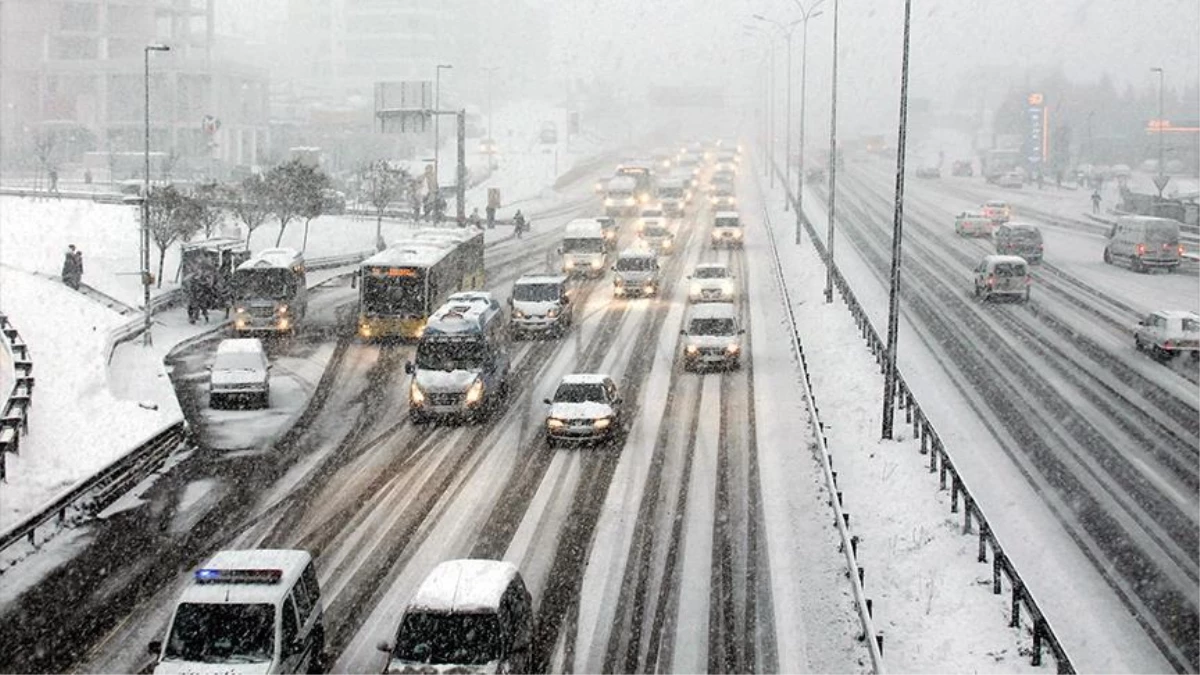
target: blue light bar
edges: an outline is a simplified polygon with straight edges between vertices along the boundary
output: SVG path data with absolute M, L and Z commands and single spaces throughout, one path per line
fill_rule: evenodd
M 276 569 L 222 569 L 202 568 L 195 571 L 195 579 L 198 584 L 278 584 L 282 577 L 282 570 Z

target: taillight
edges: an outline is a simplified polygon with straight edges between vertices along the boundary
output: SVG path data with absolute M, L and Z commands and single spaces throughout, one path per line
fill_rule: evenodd
M 1032 277 L 1027 275 L 1025 279 L 1027 285 L 1031 285 L 1032 283 Z
M 1185 249 L 1183 245 L 1182 244 L 1178 246 L 1178 253 L 1181 257 L 1185 255 Z
M 987 279 L 987 285 L 992 288 L 995 284 L 995 277 L 991 275 L 989 275 Z
M 1166 350 L 1170 350 L 1174 348 L 1173 341 L 1168 339 L 1164 342 L 1163 347 Z
M 1140 256 L 1145 254 L 1146 250 L 1145 244 L 1139 243 L 1136 248 L 1136 253 Z

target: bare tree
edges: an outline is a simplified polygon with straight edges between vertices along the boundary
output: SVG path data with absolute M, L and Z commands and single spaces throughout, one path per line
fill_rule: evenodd
M 259 175 L 255 174 L 244 179 L 240 185 L 235 187 L 228 187 L 224 189 L 224 200 L 229 206 L 230 211 L 247 227 L 246 249 L 249 250 L 250 240 L 254 230 L 260 227 L 271 214 L 271 202 L 264 179 Z
M 394 201 L 401 199 L 410 180 L 408 172 L 402 168 L 393 167 L 387 160 L 378 160 L 363 168 L 363 190 L 368 202 L 375 208 L 377 215 L 376 246 L 378 251 L 385 248 L 381 233 L 382 216 L 387 206 Z
M 177 241 L 190 238 L 202 225 L 204 204 L 199 200 L 188 197 L 172 186 L 152 189 L 148 198 L 148 219 L 147 226 L 151 236 L 159 250 L 158 277 L 157 287 L 161 288 L 166 250 Z
M 287 225 L 293 220 L 299 217 L 306 218 L 305 245 L 307 240 L 308 223 L 323 212 L 323 192 L 329 184 L 329 178 L 317 168 L 298 159 L 294 159 L 270 169 L 266 177 L 266 186 L 270 199 L 271 209 L 280 225 L 276 246 L 281 244 Z
M 33 153 L 38 165 L 38 172 L 35 182 L 35 187 L 40 186 L 42 176 L 49 173 L 53 166 L 57 141 L 57 135 L 53 130 L 41 129 L 36 132 L 33 137 Z
M 198 232 L 202 230 L 206 238 L 211 238 L 224 221 L 226 215 L 221 187 L 215 182 L 208 182 L 197 186 L 195 197 L 205 207 L 201 213 L 203 217 L 199 224 Z

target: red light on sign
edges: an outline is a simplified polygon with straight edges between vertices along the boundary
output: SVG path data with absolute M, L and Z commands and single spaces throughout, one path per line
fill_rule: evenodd
M 1043 94 L 1039 93 L 1030 93 L 1027 98 L 1028 105 L 1033 106 L 1038 106 L 1043 104 L 1044 100 Z
M 408 268 L 392 268 L 387 270 L 387 276 L 392 277 L 416 277 L 417 275 L 416 271 Z

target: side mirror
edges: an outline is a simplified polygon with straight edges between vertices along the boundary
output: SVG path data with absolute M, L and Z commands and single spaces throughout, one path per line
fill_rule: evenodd
M 569 296 L 563 295 L 560 301 L 563 306 L 568 305 L 572 302 L 571 301 Z
M 544 398 L 543 401 L 546 405 L 552 405 L 553 401 L 549 398 Z
M 273 364 L 267 364 L 265 368 L 265 370 L 269 371 L 273 369 Z
M 619 396 L 618 396 L 613 399 L 613 404 L 618 406 L 622 404 L 623 402 L 623 398 Z
M 745 334 L 745 329 L 739 329 L 738 332 L 739 335 Z
M 405 363 L 405 373 L 411 375 L 415 373 L 415 368 L 414 363 L 410 361 Z
M 510 307 L 513 306 L 514 302 L 513 298 L 510 295 L 507 299 L 507 303 Z
M 385 641 L 379 641 L 376 645 L 376 649 L 379 651 L 390 654 L 392 651 L 392 646 Z
M 213 370 L 213 366 L 211 365 L 206 365 L 204 369 L 211 372 Z
M 679 333 L 680 333 L 681 336 L 686 336 L 687 334 L 686 330 L 682 330 L 682 328 Z
M 157 640 L 148 643 L 148 652 L 153 655 L 157 655 L 161 653 L 162 647 L 162 642 Z

